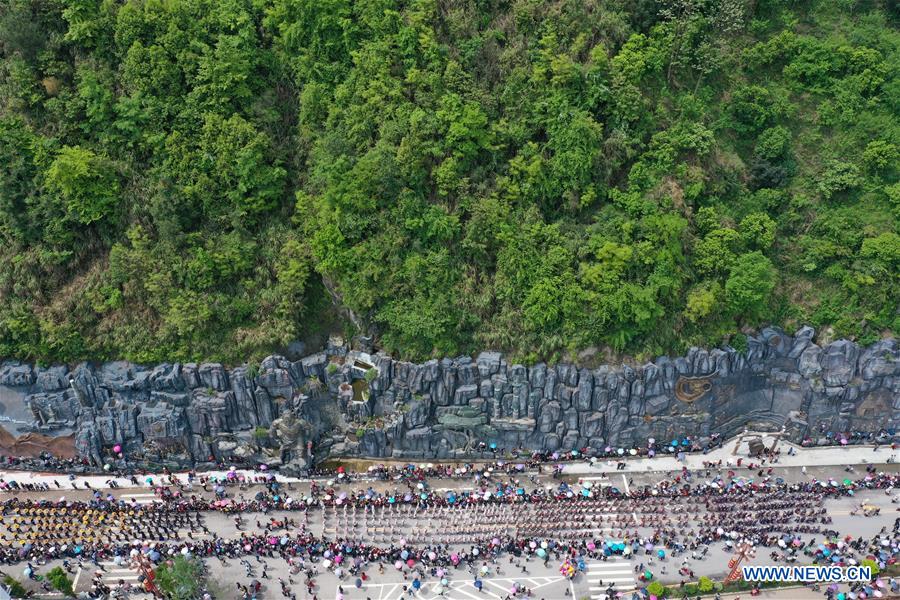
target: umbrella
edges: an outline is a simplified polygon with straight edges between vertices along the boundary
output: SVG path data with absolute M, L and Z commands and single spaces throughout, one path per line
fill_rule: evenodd
M 421 586 L 421 582 L 417 577 L 412 583 L 412 587 L 416 590 L 418 590 Z
M 362 586 L 362 580 L 359 578 L 358 577 L 355 581 L 355 585 L 357 588 L 361 588 Z
M 547 554 L 546 552 L 543 548 L 539 548 L 536 552 L 537 556 L 539 556 L 541 558 L 545 558 Z
M 482 581 L 477 579 L 476 579 L 474 583 L 476 589 L 481 590 L 483 585 Z
M 404 564 L 403 562 L 398 560 L 399 561 L 396 561 L 394 565 L 396 569 L 401 570 L 403 569 Z

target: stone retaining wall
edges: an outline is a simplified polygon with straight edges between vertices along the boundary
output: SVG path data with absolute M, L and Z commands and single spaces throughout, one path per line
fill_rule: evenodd
M 218 364 L 165 364 L 149 367 L 122 362 L 43 367 L 8 361 L 0 369 L 3 404 L 0 413 L 11 417 L 15 433 L 33 429 L 52 435 L 74 434 L 76 449 L 96 466 L 117 460 L 110 449 L 121 444 L 126 459 L 182 466 L 238 457 L 301 469 L 307 464 L 309 441 L 316 459 L 343 455 L 407 459 L 473 456 L 479 442 L 544 450 L 643 446 L 650 437 L 662 440 L 688 435 L 703 438 L 717 432 L 727 437 L 745 429 L 786 431 L 791 438 L 816 437 L 827 431 L 876 431 L 900 424 L 900 351 L 896 340 L 883 340 L 865 349 L 845 339 L 820 347 L 807 326 L 791 336 L 774 327 L 748 338 L 748 351 L 692 348 L 683 358 L 662 357 L 641 366 L 607 365 L 590 370 L 569 364 L 523 366 L 509 363 L 497 352 L 415 364 L 331 344 L 325 351 L 294 361 L 271 355 L 256 370 L 246 366 L 228 369 Z M 23 413 L 35 422 L 33 428 L 22 425 Z

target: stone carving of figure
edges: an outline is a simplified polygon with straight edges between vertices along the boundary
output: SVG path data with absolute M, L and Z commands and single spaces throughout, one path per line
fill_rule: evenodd
M 306 441 L 310 433 L 310 426 L 306 421 L 300 418 L 292 411 L 286 411 L 278 418 L 273 421 L 271 428 L 273 436 L 279 444 L 282 456 L 288 456 L 294 461 L 305 459 Z

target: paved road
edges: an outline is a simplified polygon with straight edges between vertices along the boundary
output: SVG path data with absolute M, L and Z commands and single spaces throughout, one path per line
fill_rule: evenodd
M 408 505 L 377 514 L 338 508 L 303 513 L 275 511 L 265 515 L 248 512 L 239 531 L 231 518 L 220 513 L 204 513 L 204 525 L 217 537 L 231 540 L 247 532 L 258 532 L 268 520 L 296 519 L 315 534 L 326 537 L 345 536 L 380 545 L 398 544 L 402 538 L 411 544 L 437 542 L 463 547 L 474 534 L 481 537 L 497 534 L 529 535 L 530 528 L 552 527 L 569 536 L 612 537 L 636 530 L 639 536 L 649 536 L 655 528 L 695 529 L 709 523 L 712 513 L 704 507 L 673 499 L 662 507 L 640 506 L 628 508 L 591 502 L 574 521 L 553 522 L 553 517 L 529 505 L 519 510 L 415 511 Z M 517 559 L 488 565 L 489 572 L 480 576 L 482 590 L 475 588 L 475 574 L 461 567 L 444 574 L 446 585 L 433 572 L 421 575 L 422 586 L 414 598 L 464 600 L 495 598 L 502 600 L 515 586 L 532 590 L 532 598 L 560 599 L 569 597 L 603 599 L 610 584 L 626 596 L 642 584 L 635 577 L 641 565 L 664 583 L 677 584 L 684 578 L 677 572 L 682 566 L 693 571 L 695 578 L 704 575 L 721 581 L 732 553 L 722 542 L 709 546 L 704 558 L 695 559 L 665 546 L 653 547 L 649 554 L 590 561 L 572 582 L 560 576 L 558 558 L 547 561 Z M 564 478 L 570 482 L 586 479 L 602 487 L 613 486 L 626 491 L 682 476 L 682 468 L 687 465 L 694 486 L 718 475 L 728 477 L 729 470 L 746 479 L 768 476 L 794 481 L 863 476 L 866 463 L 890 458 L 890 449 L 854 448 L 798 449 L 796 455 L 787 456 L 785 444 L 777 464 L 748 469 L 746 457 L 740 469 L 735 465 L 745 442 L 739 441 L 708 455 L 689 456 L 683 463 L 671 458 L 629 460 L 622 472 L 607 464 L 567 463 Z M 238 598 L 237 586 L 258 578 L 264 586 L 261 598 L 281 598 L 280 578 L 298 598 L 311 598 L 303 584 L 303 575 L 292 574 L 284 560 L 267 559 L 266 579 L 262 579 L 262 562 L 253 561 L 251 573 L 237 561 L 208 560 L 211 581 L 220 598 Z M 834 521 L 829 527 L 845 535 L 872 537 L 884 527 L 890 529 L 898 513 L 890 493 L 862 492 L 857 497 L 827 500 L 823 505 Z M 317 565 L 315 596 L 321 600 L 336 598 L 342 585 L 345 599 L 400 600 L 413 578 L 390 569 L 380 574 L 375 567 L 368 567 L 369 580 L 358 590 L 352 577 L 339 578 Z M 83 489 L 85 483 L 138 505 L 157 501 L 148 485 L 134 486 L 121 479 L 121 489 L 105 489 L 106 477 L 77 478 L 78 490 L 54 488 L 52 492 L 16 492 L 22 498 L 88 499 L 93 492 Z M 127 565 L 109 564 L 98 574 L 106 584 L 115 587 L 120 581 L 135 584 L 139 575 Z M 8 480 L 39 482 L 58 480 L 63 488 L 71 485 L 60 476 L 0 472 Z M 337 482 L 336 493 L 373 486 L 379 492 L 397 486 L 397 482 L 358 481 L 348 484 Z M 88 563 L 73 573 L 79 591 L 87 590 L 97 567 Z M 464 479 L 430 481 L 435 489 L 471 489 L 475 482 Z M 308 494 L 310 481 L 279 477 L 293 496 Z M 807 590 L 766 592 L 770 598 L 822 597 Z M 556 485 L 560 482 L 544 475 L 531 480 L 521 474 L 523 487 Z M 874 518 L 852 514 L 861 503 L 878 506 L 882 513 Z M 260 487 L 228 487 L 228 495 L 252 497 Z M 750 564 L 772 564 L 767 552 L 761 551 Z M 703 469 L 703 461 L 715 462 L 723 459 L 723 469 Z M 877 470 L 897 472 L 897 464 L 879 464 Z M 210 494 L 197 485 L 190 492 L 207 498 Z M 664 562 L 653 557 L 660 548 L 668 554 Z M 21 577 L 21 565 L 6 570 Z M 843 471 L 847 464 L 856 465 L 854 474 Z M 53 564 L 39 566 L 38 573 L 45 573 Z
M 653 458 L 637 458 L 626 455 L 621 459 L 625 466 L 622 472 L 615 471 L 615 462 L 599 460 L 594 466 L 588 461 L 572 461 L 564 464 L 564 474 L 575 476 L 595 476 L 602 472 L 631 473 L 653 473 L 679 471 L 684 467 L 693 470 L 703 469 L 704 462 L 716 462 L 721 460 L 725 467 L 741 458 L 747 463 L 748 439 L 758 434 L 741 435 L 707 454 L 698 453 L 687 454 L 681 462 L 673 455 L 658 455 Z M 892 450 L 889 446 L 860 446 L 803 448 L 779 439 L 777 434 L 763 434 L 762 438 L 767 447 L 774 447 L 780 451 L 777 466 L 781 468 L 811 466 L 821 467 L 874 464 L 885 465 L 900 460 L 900 452 Z M 113 479 L 120 488 L 150 488 L 144 477 L 140 477 L 137 487 L 127 479 L 101 475 L 78 476 L 70 483 L 64 475 L 49 473 L 34 473 L 0 469 L 0 479 L 24 482 L 53 484 L 54 480 L 61 484 L 60 493 L 65 494 L 72 491 L 72 482 L 80 489 L 84 489 L 86 481 L 93 489 L 105 489 L 109 487 L 106 482 Z M 289 477 L 276 473 L 266 473 L 248 470 L 236 470 L 248 478 L 272 475 L 280 482 L 308 483 L 311 479 Z M 222 470 L 202 473 L 209 476 L 224 477 L 228 471 Z M 408 463 L 378 459 L 369 462 L 377 464 L 404 464 Z M 187 473 L 175 473 L 175 477 L 186 483 Z M 150 476 L 154 485 L 159 483 L 159 476 Z M 363 460 L 355 460 L 355 464 L 368 464 Z M 369 481 L 366 477 L 360 476 L 357 481 Z M 328 478 L 315 478 L 320 482 Z

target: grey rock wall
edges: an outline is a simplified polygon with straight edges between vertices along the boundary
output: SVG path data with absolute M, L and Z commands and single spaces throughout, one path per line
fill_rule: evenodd
M 793 439 L 817 438 L 825 432 L 894 430 L 900 423 L 900 349 L 896 340 L 883 340 L 865 349 L 844 339 L 819 347 L 812 329 L 805 326 L 792 336 L 771 327 L 750 338 L 746 354 L 730 348 L 692 349 L 683 357 L 663 357 L 643 365 L 605 365 L 593 370 L 570 364 L 510 365 L 500 352 L 483 352 L 476 357 L 447 358 L 416 364 L 351 350 L 340 344 L 329 344 L 325 351 L 294 361 L 271 355 L 256 368 L 244 366 L 229 370 L 218 364 L 165 364 L 149 367 L 123 362 L 42 367 L 8 361 L 0 365 L 1 410 L 14 434 L 32 429 L 53 435 L 74 434 L 78 452 L 97 466 L 117 460 L 110 448 L 121 444 L 126 460 L 183 465 L 240 457 L 301 469 L 308 463 L 307 441 L 316 459 L 332 456 L 362 456 L 409 459 L 473 456 L 479 442 L 541 450 L 643 446 L 651 437 L 661 441 L 687 435 L 702 438 L 718 433 L 726 437 L 744 430 L 785 430 Z M 23 413 L 34 419 L 29 425 L 22 422 Z

